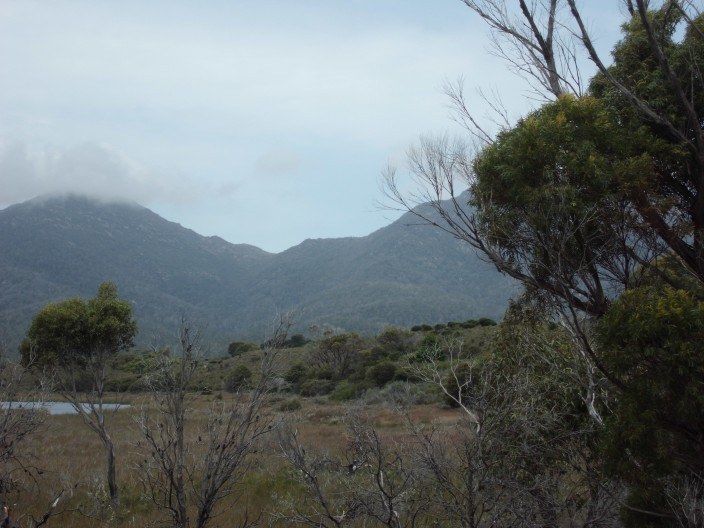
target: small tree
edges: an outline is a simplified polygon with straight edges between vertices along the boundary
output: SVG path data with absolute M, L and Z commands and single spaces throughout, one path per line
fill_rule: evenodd
M 170 517 L 173 526 L 177 528 L 204 528 L 209 525 L 216 505 L 223 499 L 236 491 L 235 487 L 249 467 L 249 459 L 259 438 L 272 429 L 271 421 L 260 417 L 262 406 L 270 389 L 277 357 L 276 350 L 285 340 L 288 322 L 282 318 L 264 351 L 257 380 L 251 390 L 239 392 L 231 402 L 215 403 L 208 412 L 205 429 L 196 435 L 187 434 L 188 400 L 188 389 L 201 355 L 200 335 L 183 322 L 180 330 L 178 355 L 173 356 L 168 352 L 161 355 L 159 367 L 148 377 L 147 384 L 153 398 L 155 412 L 145 407 L 138 418 L 138 424 L 146 444 L 145 455 L 139 467 L 147 498 Z
M 232 357 L 234 357 L 250 351 L 256 350 L 260 347 L 253 343 L 243 342 L 236 341 L 229 344 L 228 347 L 228 354 Z
M 2 344 L 0 344 L 0 403 L 0 459 L 0 497 L 4 497 L 7 492 L 15 486 L 14 471 L 33 472 L 35 468 L 28 467 L 27 463 L 30 458 L 23 449 L 28 443 L 32 436 L 41 426 L 43 422 L 43 413 L 35 412 L 31 409 L 23 409 L 22 404 L 17 402 L 20 398 L 25 402 L 29 399 L 42 399 L 43 394 L 33 392 L 29 396 L 24 390 L 19 397 L 22 383 L 26 371 L 22 366 L 9 362 L 5 356 Z
M 116 353 L 131 348 L 137 329 L 129 303 L 118 298 L 116 286 L 108 281 L 100 285 L 96 297 L 87 301 L 79 297 L 48 305 L 36 315 L 20 348 L 23 364 L 49 369 L 57 382 L 59 391 L 83 419 L 85 424 L 98 435 L 107 452 L 107 480 L 110 498 L 113 506 L 118 506 L 119 498 L 115 474 L 116 470 L 114 446 L 106 426 L 104 403 L 108 362 Z
M 349 375 L 352 371 L 359 358 L 359 353 L 363 347 L 363 342 L 359 335 L 355 333 L 343 333 L 326 337 L 317 343 L 317 347 L 311 354 L 311 364 L 316 368 L 329 370 L 333 378 L 337 380 L 342 379 Z
M 225 381 L 224 387 L 227 392 L 236 392 L 250 388 L 252 379 L 252 371 L 245 365 L 236 366 Z

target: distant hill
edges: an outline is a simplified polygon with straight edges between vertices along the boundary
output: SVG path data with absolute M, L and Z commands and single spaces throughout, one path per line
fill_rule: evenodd
M 109 279 L 117 284 L 121 296 L 131 302 L 140 327 L 139 344 L 160 343 L 175 333 L 182 315 L 206 328 L 205 333 L 217 349 L 234 340 L 264 338 L 268 324 L 277 312 L 295 310 L 299 332 L 313 323 L 366 333 L 375 333 L 389 325 L 403 326 L 483 317 L 501 318 L 510 296 L 517 290 L 515 284 L 477 257 L 468 246 L 431 227 L 417 224 L 409 213 L 397 221 L 365 237 L 309 240 L 278 254 L 272 254 L 250 245 L 229 243 L 217 237 L 203 237 L 136 204 L 106 203 L 83 197 L 69 196 L 35 199 L 0 210 L 0 339 L 13 351 L 37 311 L 49 302 L 73 296 L 94 296 L 99 283 Z

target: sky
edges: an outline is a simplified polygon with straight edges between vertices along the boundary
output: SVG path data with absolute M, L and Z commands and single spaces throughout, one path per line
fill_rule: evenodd
M 457 134 L 443 90 L 443 83 L 463 78 L 472 111 L 490 126 L 490 114 L 477 89 L 499 93 L 513 120 L 537 105 L 526 84 L 491 53 L 488 27 L 459 0 L 211 0 L 204 2 L 169 0 L 0 0 L 0 208 L 45 194 L 82 193 L 108 200 L 132 200 L 199 233 L 278 252 L 308 239 L 366 235 L 398 218 L 399 213 L 381 207 L 380 173 L 391 164 L 403 170 L 406 152 L 423 134 Z M 584 0 L 585 14 L 599 47 L 607 53 L 618 37 L 621 14 L 617 0 Z

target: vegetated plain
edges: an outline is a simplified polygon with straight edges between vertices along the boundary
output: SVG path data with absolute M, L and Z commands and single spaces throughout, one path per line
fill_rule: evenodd
M 293 423 L 301 445 L 324 460 L 343 468 L 349 462 L 355 439 L 350 435 L 350 426 L 360 420 L 374 429 L 385 442 L 402 442 L 410 436 L 409 425 L 445 428 L 461 427 L 462 414 L 434 384 L 421 380 L 414 366 L 426 354 L 439 349 L 438 343 L 451 341 L 475 361 L 482 361 L 496 328 L 493 321 L 487 318 L 459 323 L 414 326 L 413 331 L 390 328 L 370 339 L 352 333 L 324 335 L 310 342 L 295 334 L 277 353 L 278 381 L 266 400 L 261 419 L 270 421 L 272 431 L 263 437 L 246 463 L 246 471 L 229 496 L 218 504 L 211 526 L 244 526 L 251 522 L 261 526 L 289 526 L 293 510 L 315 512 L 304 484 L 284 456 L 280 431 Z M 58 495 L 60 499 L 47 525 L 74 528 L 102 526 L 141 527 L 168 521 L 168 517 L 149 500 L 139 466 L 147 450 L 137 422 L 143 412 L 155 412 L 153 400 L 143 384 L 160 352 L 121 353 L 112 360 L 109 378 L 110 401 L 131 404 L 131 408 L 107 413 L 108 429 L 116 446 L 120 507 L 111 508 L 105 482 L 105 453 L 99 438 L 88 429 L 78 415 L 44 415 L 42 427 L 23 443 L 21 462 L 9 471 L 13 484 L 2 490 L 5 502 L 12 504 L 20 526 L 33 526 Z M 200 359 L 185 402 L 189 409 L 185 426 L 189 461 L 203 456 L 209 411 L 245 395 L 256 378 L 263 351 L 253 343 L 233 343 L 228 357 Z M 344 513 L 343 497 L 347 479 L 371 478 L 371 474 L 347 475 L 347 470 L 336 473 L 336 482 L 328 482 L 338 513 Z M 336 358 L 345 356 L 345 366 L 338 371 L 339 362 L 330 363 L 321 353 L 326 347 L 335 349 Z M 28 390 L 38 382 L 37 374 L 26 380 Z M 61 395 L 47 395 L 58 400 Z

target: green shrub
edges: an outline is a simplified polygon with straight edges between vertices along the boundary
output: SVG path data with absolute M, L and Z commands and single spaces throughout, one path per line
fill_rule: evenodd
M 251 370 L 245 365 L 239 365 L 232 371 L 226 379 L 224 385 L 224 389 L 229 392 L 235 392 L 249 388 L 251 387 L 252 374 Z
M 110 392 L 138 392 L 143 390 L 144 388 L 141 382 L 141 377 L 133 374 L 125 374 L 127 375 L 113 376 L 110 379 L 106 380 L 105 389 Z
M 422 380 L 418 377 L 418 373 L 411 368 L 405 367 L 401 368 L 397 368 L 394 375 L 393 381 L 407 382 L 416 383 Z
M 375 383 L 377 387 L 381 387 L 392 380 L 396 372 L 396 366 L 389 361 L 380 363 L 369 368 L 367 372 L 367 377 Z
M 377 342 L 387 351 L 387 355 L 395 353 L 400 354 L 407 353 L 411 346 L 412 342 L 412 336 L 408 331 L 402 330 L 395 327 L 389 327 L 377 336 Z
M 241 342 L 235 342 L 229 343 L 228 350 L 228 354 L 232 357 L 243 354 L 243 353 L 259 349 L 259 346 L 253 343 Z
M 417 351 L 408 359 L 412 362 L 426 362 L 430 356 L 441 358 L 443 355 L 439 345 L 440 341 L 438 335 L 434 332 L 430 332 L 425 335 L 418 347 Z
M 374 345 L 370 350 L 361 351 L 361 355 L 365 366 L 370 366 L 388 358 L 389 356 L 389 351 L 383 347 L 378 345 Z
M 284 376 L 285 380 L 295 386 L 297 386 L 308 377 L 308 369 L 301 363 L 296 363 L 292 365 Z
M 315 396 L 320 396 L 328 394 L 334 390 L 335 386 L 334 382 L 330 380 L 318 379 L 309 379 L 301 384 L 298 390 L 299 394 L 306 397 Z
M 147 373 L 154 369 L 157 365 L 157 361 L 153 352 L 148 352 L 144 353 L 129 353 L 119 354 L 113 358 L 111 365 L 113 369 L 140 375 Z
M 368 390 L 374 386 L 370 380 L 363 380 L 356 382 L 350 382 L 344 381 L 338 384 L 337 388 L 330 396 L 330 400 L 343 401 L 359 398 Z

